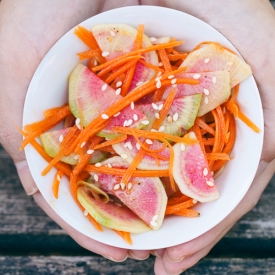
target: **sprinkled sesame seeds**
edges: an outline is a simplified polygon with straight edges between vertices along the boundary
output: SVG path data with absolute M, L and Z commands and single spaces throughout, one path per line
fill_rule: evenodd
M 129 141 L 125 143 L 124 146 L 124 147 L 130 149 L 131 151 L 133 147 L 132 146 L 131 142 Z
M 84 216 L 88 216 L 89 213 L 87 209 L 85 209 L 84 213 L 83 211 Z
M 150 139 L 146 139 L 145 141 L 146 143 L 151 145 L 152 143 L 153 145 L 153 141 Z
M 167 117 L 167 121 L 170 122 L 174 121 L 173 120 L 172 116 L 168 115 Z
M 59 141 L 60 143 L 63 142 L 64 138 L 65 137 L 61 134 L 59 137 Z
M 122 83 L 122 81 L 118 81 L 116 84 L 117 89 L 119 87 L 121 87 Z
M 109 119 L 109 116 L 107 114 L 103 114 L 100 116 L 104 119 Z
M 114 190 L 118 190 L 120 188 L 120 184 L 115 184 L 113 188 Z
M 208 104 L 209 102 L 209 101 L 208 97 L 205 97 L 204 100 L 205 104 Z
M 131 102 L 130 107 L 133 111 L 135 106 L 134 103 L 134 102 Z
M 147 120 L 143 120 L 141 123 L 144 125 L 148 125 L 150 122 Z
M 94 62 L 94 66 L 97 66 L 98 64 L 98 62 L 95 58 Z
M 158 110 L 161 111 L 163 107 L 163 106 L 162 102 L 158 107 Z
M 161 70 L 159 73 L 158 71 L 157 77 L 161 76 L 162 74 Z
M 125 187 L 125 184 L 121 182 L 120 185 L 120 186 L 124 191 Z
M 155 113 L 155 117 L 156 119 L 160 119 L 160 117 L 159 113 Z
M 159 108 L 157 104 L 153 103 L 152 102 L 152 106 L 154 110 L 158 110 Z
M 152 128 L 151 131 L 152 132 L 159 132 L 157 130 Z
M 112 168 L 112 165 L 109 163 L 107 163 L 107 166 L 110 168 Z
M 181 149 L 181 151 L 185 151 L 185 144 L 181 143 L 180 147 Z
M 158 226 L 157 225 L 157 223 L 156 222 L 152 220 L 151 222 L 150 220 L 150 225 L 154 227 Z
M 103 86 L 102 84 L 101 90 L 104 91 L 107 89 L 107 84 L 106 82 Z
M 158 132 L 162 132 L 166 129 L 165 128 L 163 125 L 159 127 Z
M 179 114 L 177 113 L 176 112 L 173 116 L 173 121 L 177 121 L 179 117 Z
M 197 202 L 197 200 L 193 199 L 192 203 L 193 202 L 195 205 Z
M 92 153 L 93 155 L 94 150 L 90 149 L 87 151 L 87 154 L 91 155 Z
M 80 146 L 80 148 L 83 148 L 85 146 L 86 142 L 82 142 Z
M 205 95 L 209 95 L 209 90 L 205 88 L 204 87 L 203 91 Z
M 202 76 L 199 74 L 194 74 L 193 77 L 194 79 L 198 79 Z
M 127 185 L 127 189 L 130 190 L 131 190 L 133 186 L 132 183 L 128 183 Z
M 211 58 L 207 58 L 204 60 L 204 63 L 207 63 L 205 64 L 209 63 L 210 59 Z
M 141 146 L 137 141 L 136 145 L 136 149 L 139 150 L 141 149 Z
M 129 119 L 127 123 L 127 127 L 128 126 L 132 125 L 133 121 L 132 119 Z
M 106 51 L 104 52 L 102 52 L 102 56 L 105 57 L 107 57 L 110 53 Z
M 95 163 L 95 167 L 101 167 L 102 164 L 100 162 L 96 162 L 98 163 Z
M 138 115 L 137 114 L 133 114 L 133 118 L 135 122 L 136 121 L 138 120 Z
M 93 179 L 94 177 L 94 180 L 98 182 L 99 178 L 97 174 L 94 174 Z
M 157 80 L 156 87 L 157 88 L 159 89 L 161 86 L 162 85 L 160 79 L 158 82 Z
M 171 80 L 171 84 L 176 84 L 177 79 L 175 78 Z
M 174 75 L 170 75 L 169 74 L 168 79 L 173 79 L 174 77 Z
M 80 156 L 79 155 L 75 155 L 74 158 L 75 160 L 79 160 L 80 158 Z
M 203 175 L 206 176 L 208 175 L 208 169 L 205 167 L 203 171 Z
M 80 128 L 81 130 L 81 126 L 80 122 L 81 122 L 80 118 L 78 118 L 75 120 L 75 124 L 79 130 Z
M 159 76 L 155 78 L 155 80 L 156 82 L 161 80 L 161 76 Z
M 116 35 L 114 31 L 110 30 L 110 34 L 112 37 L 116 37 L 114 36 Z
M 213 84 L 215 84 L 217 80 L 218 79 L 214 76 L 212 79 Z
M 121 157 L 124 159 L 127 159 L 128 157 L 128 155 L 123 153 L 122 155 L 121 153 Z
M 214 182 L 212 181 L 206 181 L 206 184 L 211 187 L 215 186 L 214 185 Z
M 151 42 L 154 42 L 158 40 L 154 37 L 151 37 L 149 38 Z
M 154 215 L 156 216 L 153 216 L 152 221 L 156 221 L 158 219 L 158 215 Z
M 57 180 L 60 181 L 61 181 L 61 178 L 59 174 L 57 174 Z
M 115 114 L 114 117 L 116 117 L 120 115 L 120 112 L 119 112 Z
M 123 127 L 126 127 L 128 123 L 128 120 L 124 120 L 123 125 Z
M 173 84 L 172 87 L 175 88 L 177 87 L 177 84 Z
M 120 95 L 121 92 L 121 88 L 119 88 L 115 90 L 115 93 L 116 95 Z

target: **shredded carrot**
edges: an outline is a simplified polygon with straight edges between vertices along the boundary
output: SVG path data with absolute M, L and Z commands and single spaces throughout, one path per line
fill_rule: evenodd
M 212 127 L 211 127 L 206 123 L 199 117 L 197 117 L 196 120 L 196 124 L 207 132 L 213 135 L 214 136 L 215 136 L 215 132 Z
M 159 54 L 161 61 L 163 64 L 165 71 L 168 72 L 172 70 L 171 66 L 170 61 L 168 58 L 166 51 L 163 49 L 159 49 L 158 52 L 159 50 Z
M 179 216 L 188 217 L 199 217 L 200 215 L 200 213 L 195 210 L 191 209 L 183 209 L 179 211 L 172 214 Z
M 228 154 L 224 153 L 207 153 L 206 156 L 208 160 L 229 160 L 231 159 Z
M 143 60 L 139 60 L 138 62 L 144 65 L 149 68 L 159 72 L 164 72 L 164 70 L 157 66 L 155 66 Z
M 127 135 L 121 135 L 116 138 L 106 141 L 95 146 L 93 149 L 96 150 L 103 148 L 107 146 L 113 145 L 119 143 L 120 143 L 126 140 L 127 139 Z
M 59 107 L 55 107 L 48 109 L 47 109 L 43 112 L 44 118 L 48 118 L 54 115 L 56 115 L 56 113 L 64 108 L 66 106 L 57 106 Z M 26 130 L 28 129 L 24 128 L 28 126 L 27 125 L 23 128 Z M 32 128 L 31 130 L 33 130 Z
M 186 201 L 190 199 L 191 198 L 185 195 L 180 192 L 180 196 L 174 196 L 168 199 L 167 205 L 174 205 L 179 204 Z
M 128 243 L 131 245 L 133 244 L 130 233 L 129 232 L 125 232 L 113 229 L 114 233 L 115 232 L 120 236 Z
M 52 191 L 55 198 L 58 199 L 59 189 L 60 181 L 63 175 L 63 172 L 60 170 L 58 170 L 55 175 L 52 187 Z
M 165 215 L 170 215 L 178 212 L 182 210 L 182 209 L 186 209 L 191 207 L 195 205 L 196 205 L 197 201 L 196 203 L 193 199 L 189 199 L 189 200 L 183 202 L 175 205 L 168 205 L 166 208 Z
M 80 60 L 85 60 L 83 59 L 91 58 L 94 62 L 89 68 L 92 70 L 96 67 L 98 66 L 98 62 L 100 64 L 104 64 L 106 61 L 105 57 L 103 57 L 100 49 L 95 49 L 97 50 L 89 50 L 85 52 L 78 53 L 77 55 L 78 55 Z M 95 66 L 95 59 L 97 65 Z
M 170 62 L 171 61 L 175 61 L 180 60 L 182 62 L 185 60 L 188 55 L 187 53 L 180 53 L 178 54 L 168 54 L 167 56 Z
M 115 90 L 120 87 L 121 87 L 122 84 L 125 78 L 125 74 L 122 74 L 120 75 L 112 82 L 111 87 Z

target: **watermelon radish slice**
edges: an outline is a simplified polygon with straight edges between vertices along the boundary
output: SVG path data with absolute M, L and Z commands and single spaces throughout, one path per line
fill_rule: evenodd
M 115 150 L 117 154 L 124 158 L 128 163 L 131 163 L 133 159 L 136 155 L 137 154 L 139 149 L 139 145 L 137 145 L 137 142 L 134 137 L 130 136 L 123 142 L 112 145 L 113 149 Z M 160 165 L 158 165 L 153 157 L 146 155 L 145 155 L 143 159 L 139 164 L 137 168 L 144 170 L 164 170 L 168 169 L 169 165 L 170 151 L 167 147 L 164 150 L 159 153 L 157 154 L 159 154 L 168 159 L 169 160 L 160 160 Z M 152 140 L 153 144 L 150 145 L 150 149 L 156 150 L 162 148 L 163 144 L 156 140 Z
M 173 146 L 175 155 L 173 170 L 173 174 L 175 181 L 179 188 L 182 193 L 200 202 L 206 202 L 214 200 L 219 198 L 219 193 L 216 187 L 214 180 L 210 171 L 206 160 L 201 149 L 199 144 L 189 145 L 178 143 Z M 187 134 L 194 139 L 196 138 L 195 133 L 191 132 Z
M 60 142 L 67 134 L 70 130 L 70 128 L 65 128 L 63 129 L 44 133 L 40 135 L 40 138 L 42 145 L 46 152 L 49 156 L 54 158 L 59 152 L 60 148 Z M 99 162 L 105 159 L 108 155 L 108 153 L 99 151 L 94 151 L 90 158 L 89 163 L 92 164 Z M 67 163 L 71 165 L 75 165 L 78 163 L 78 159 L 73 153 L 68 156 L 63 156 L 60 161 Z M 87 143 L 84 148 L 84 149 L 89 147 L 89 143 Z
M 169 112 L 167 116 L 164 120 L 162 124 L 164 128 L 163 132 L 169 134 L 178 136 L 182 136 L 186 131 L 192 127 L 196 118 L 198 111 L 200 107 L 201 99 L 202 95 L 200 94 L 193 95 L 175 98 L 170 108 Z M 138 109 L 145 114 L 145 115 L 150 122 L 150 124 L 146 126 L 146 129 L 151 129 L 152 125 L 156 118 L 156 113 L 159 113 L 159 107 L 163 106 L 164 101 L 160 101 L 153 104 L 146 104 L 138 105 Z
M 130 209 L 138 216 L 149 226 L 154 230 L 159 229 L 162 224 L 166 207 L 167 201 L 167 196 L 163 185 L 159 178 L 155 177 L 147 178 L 141 177 L 137 177 L 131 178 L 130 182 L 125 186 L 122 185 L 117 177 L 112 175 L 104 174 L 97 174 L 97 180 L 100 188 L 107 193 L 111 194 L 120 199 L 122 203 L 126 205 Z M 124 160 L 117 156 L 112 158 L 108 159 L 101 163 L 103 165 L 110 165 L 113 167 L 121 168 L 125 168 L 129 166 Z
M 108 60 L 107 61 L 115 58 L 124 54 L 132 51 L 133 49 L 137 33 L 136 29 L 128 25 L 124 24 L 101 24 L 93 26 L 91 30 L 100 48 L 103 53 L 108 55 L 104 57 Z M 155 71 L 138 62 L 136 68 L 130 88 L 130 91 L 134 89 L 138 83 L 144 82 L 149 80 L 155 75 Z M 153 51 L 144 54 L 145 61 L 155 66 L 158 66 L 158 59 L 157 55 L 155 51 Z M 148 47 L 152 45 L 150 39 L 145 35 L 143 35 L 142 47 Z
M 122 98 L 120 95 L 116 95 L 115 90 L 113 89 L 98 77 L 85 66 L 79 63 L 74 69 L 69 78 L 69 103 L 70 109 L 76 118 L 80 118 L 81 124 L 85 127 L 95 118 L 103 113 L 105 109 L 106 109 Z M 101 131 L 99 135 L 105 137 L 112 138 L 114 134 L 110 130 L 110 126 L 123 126 L 126 119 L 132 123 L 128 125 L 130 127 L 139 128 L 143 127 L 142 121 L 147 118 L 137 109 L 133 109 L 129 106 L 123 110 L 119 116 L 115 116 L 110 120 L 110 125 Z
M 197 73 L 213 71 L 229 71 L 231 80 L 230 79 L 231 88 L 238 84 L 251 75 L 252 73 L 250 66 L 244 62 L 241 58 L 225 49 L 221 45 L 217 43 L 210 43 L 190 53 L 184 61 L 181 66 L 187 66 L 186 72 L 192 72 Z
M 140 218 L 129 209 L 125 206 L 119 205 L 110 201 L 108 203 L 104 203 L 100 201 L 94 199 L 88 188 L 84 186 L 78 188 L 77 193 L 77 198 L 80 203 L 97 222 L 106 227 L 117 230 L 133 233 L 141 233 L 149 231 L 150 227 L 145 224 Z

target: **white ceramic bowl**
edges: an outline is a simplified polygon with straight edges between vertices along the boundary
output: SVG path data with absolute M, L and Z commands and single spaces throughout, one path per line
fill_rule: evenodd
M 259 163 L 263 140 L 263 116 L 261 102 L 258 90 L 252 75 L 241 84 L 238 99 L 239 104 L 242 110 L 261 130 L 260 134 L 255 133 L 242 122 L 237 119 L 237 140 L 231 155 L 234 159 L 229 162 L 222 174 L 217 180 L 217 186 L 220 192 L 220 198 L 215 201 L 198 205 L 196 209 L 202 214 L 199 218 L 170 217 L 165 219 L 162 227 L 157 231 L 152 231 L 142 234 L 132 234 L 133 246 L 129 245 L 111 230 L 106 228 L 103 233 L 95 230 L 76 204 L 70 194 L 68 180 L 64 177 L 60 185 L 60 193 L 58 201 L 52 196 L 51 185 L 55 173 L 54 169 L 43 178 L 40 173 L 47 164 L 29 144 L 25 149 L 27 160 L 33 177 L 41 193 L 49 204 L 59 216 L 78 231 L 100 242 L 119 247 L 137 249 L 154 249 L 172 246 L 189 241 L 201 235 L 222 221 L 238 204 L 246 193 L 251 184 Z M 187 14 L 171 9 L 149 6 L 137 6 L 121 8 L 102 13 L 79 24 L 87 28 L 99 23 L 125 23 L 135 27 L 140 23 L 145 24 L 145 33 L 150 37 L 170 36 L 186 42 L 182 47 L 186 50 L 190 50 L 199 43 L 203 41 L 216 41 L 229 48 L 236 51 L 234 47 L 226 38 L 213 28 L 200 20 Z M 67 84 L 68 76 L 74 67 L 79 61 L 76 53 L 87 50 L 86 46 L 75 36 L 72 29 L 61 38 L 50 50 L 41 62 L 34 75 L 28 90 L 25 104 L 23 121 L 24 125 L 39 120 L 43 118 L 42 111 L 48 108 L 59 106 L 67 102 Z

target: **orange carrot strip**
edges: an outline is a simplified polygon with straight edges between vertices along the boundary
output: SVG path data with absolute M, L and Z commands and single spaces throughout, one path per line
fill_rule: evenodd
M 259 133 L 261 130 L 246 116 L 239 110 L 238 111 L 238 118 L 242 120 L 247 126 L 251 128 L 254 132 Z
M 64 108 L 64 106 L 58 106 L 60 107 L 55 107 L 48 109 L 44 111 L 43 112 L 44 118 L 48 118 L 54 115 L 56 115 L 56 113 Z
M 136 67 L 136 63 L 133 64 L 133 65 L 127 72 L 121 88 L 121 96 L 125 96 L 127 94 L 131 84 L 134 74 Z M 144 26 L 143 24 L 139 24 L 138 26 L 136 39 L 135 40 L 133 50 L 137 50 L 141 48 L 142 47 L 142 43 L 144 32 Z
M 172 214 L 185 217 L 199 217 L 200 215 L 200 213 L 195 210 L 191 209 L 183 209 L 181 210 Z
M 214 143 L 214 138 L 202 138 L 202 143 L 203 141 L 204 146 L 206 145 L 210 146 L 208 145 L 212 146 Z
M 225 132 L 225 121 L 223 112 L 221 106 L 218 106 L 216 109 L 219 121 L 221 134 L 220 139 L 220 150 L 221 152 L 224 146 Z
M 193 199 L 190 199 L 186 201 L 179 204 L 173 205 L 168 205 L 166 208 L 165 215 L 168 215 L 173 214 L 182 210 L 183 209 L 189 208 L 195 205 L 196 205 L 197 201 L 196 203 Z
M 229 160 L 231 159 L 228 154 L 224 153 L 207 153 L 206 155 L 208 160 Z
M 55 198 L 58 199 L 59 188 L 61 177 L 62 179 L 63 173 L 61 170 L 58 170 L 55 175 L 52 187 L 52 191 Z
M 167 56 L 169 60 L 170 61 L 174 61 L 181 60 L 182 63 L 184 59 L 185 60 L 188 55 L 187 53 L 182 53 L 184 54 L 168 54 Z
M 195 122 L 192 128 L 192 130 L 193 130 L 200 145 L 202 151 L 205 157 L 206 157 L 206 154 L 204 145 L 201 132 L 198 124 L 198 118 L 196 118 Z
M 167 205 L 174 205 L 179 204 L 186 201 L 190 199 L 191 198 L 183 194 L 179 197 L 174 197 L 174 196 L 168 199 Z
M 164 72 L 164 70 L 158 67 L 146 62 L 147 61 L 141 60 L 140 60 L 137 62 L 141 63 L 147 67 L 156 71 Z
M 117 154 L 115 150 L 114 150 L 112 146 L 107 146 L 105 147 L 100 149 L 99 151 L 107 152 L 112 154 L 115 155 Z
M 112 82 L 111 87 L 115 90 L 122 85 L 122 81 L 123 82 L 125 78 L 125 74 L 122 74 L 119 76 Z
M 94 150 L 99 149 L 100 149 L 107 146 L 112 145 L 123 142 L 124 141 L 127 139 L 127 135 L 122 135 L 118 137 L 107 141 L 99 144 L 94 147 Z
M 180 41 L 176 41 L 174 42 L 170 42 L 156 45 L 150 46 L 149 47 L 136 50 L 130 52 L 115 58 L 109 61 L 94 68 L 93 69 L 94 72 L 101 70 L 105 68 L 110 65 L 110 64 L 115 63 L 119 60 L 123 59 L 126 57 L 140 54 L 148 52 L 153 51 L 160 49 L 165 49 L 163 48 L 178 46 L 182 44 L 184 42 Z
M 101 77 L 105 75 L 109 72 L 130 61 L 142 59 L 140 58 L 145 58 L 141 56 L 130 56 L 125 58 L 121 60 L 120 60 L 116 63 L 114 63 L 102 70 L 96 75 L 99 77 Z
M 91 63 L 89 67 L 92 71 L 96 66 L 97 68 L 99 62 L 99 64 L 105 64 L 106 60 L 102 55 L 101 51 L 100 49 L 96 49 L 94 50 L 89 50 L 84 52 L 78 53 L 76 54 L 78 55 L 80 60 L 84 60 L 85 59 L 90 58 L 94 60 L 94 62 L 92 65 Z M 95 67 L 95 59 L 97 64 Z
M 128 243 L 131 245 L 133 244 L 131 237 L 129 232 L 125 232 L 113 229 L 114 233 L 115 232 L 120 236 Z
M 197 117 L 196 120 L 197 125 L 208 132 L 214 136 L 215 136 L 215 132 L 212 127 L 211 127 L 206 123 L 199 117 Z
M 166 52 L 164 49 L 159 49 L 159 54 L 161 61 L 163 64 L 165 71 L 167 72 L 172 70 L 171 67 L 171 65 Z

